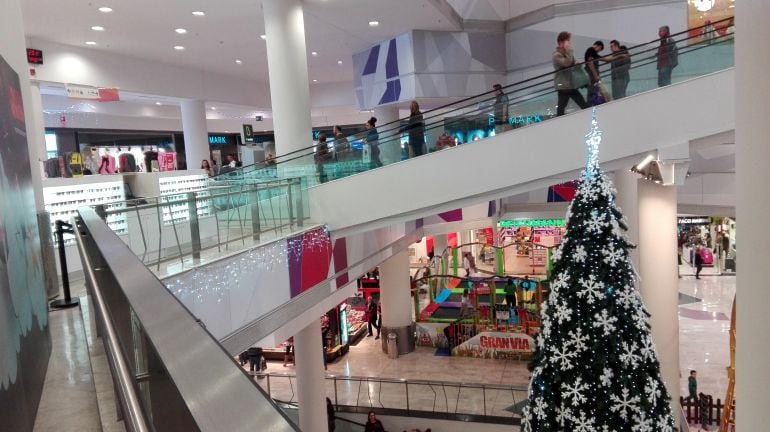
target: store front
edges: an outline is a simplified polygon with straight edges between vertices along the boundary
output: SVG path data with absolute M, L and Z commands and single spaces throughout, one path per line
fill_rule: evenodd
M 736 249 L 735 245 L 736 231 L 735 219 L 727 217 L 699 216 L 688 216 L 678 216 L 677 230 L 680 266 L 680 273 L 688 274 L 693 271 L 696 253 L 700 255 L 703 266 L 705 270 L 703 274 L 715 274 L 734 273 L 736 269 Z
M 505 274 L 524 274 L 544 276 L 548 273 L 551 250 L 559 245 L 566 232 L 565 219 L 514 219 L 498 221 L 499 241 L 503 251 L 503 266 Z

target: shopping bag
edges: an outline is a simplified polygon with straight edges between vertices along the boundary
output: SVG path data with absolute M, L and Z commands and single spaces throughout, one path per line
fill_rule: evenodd
M 604 99 L 605 102 L 608 102 L 612 100 L 612 98 L 609 92 L 603 82 L 599 81 L 598 84 L 599 92 Z

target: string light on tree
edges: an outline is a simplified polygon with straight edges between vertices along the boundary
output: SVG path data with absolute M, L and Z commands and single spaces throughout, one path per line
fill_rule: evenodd
M 613 186 L 598 166 L 599 150 L 602 138 L 594 110 L 590 132 L 586 135 L 587 161 L 576 194 L 567 212 L 566 235 L 554 254 L 554 268 L 550 294 L 543 306 L 541 331 L 536 340 L 536 351 L 530 366 L 532 373 L 527 404 L 522 413 L 522 432 L 560 431 L 581 432 L 629 431 L 634 432 L 673 432 L 674 424 L 667 391 L 661 379 L 660 366 L 650 332 L 649 315 L 636 288 L 636 274 L 629 259 L 629 250 L 635 246 L 625 236 L 627 226 L 620 210 L 615 203 Z

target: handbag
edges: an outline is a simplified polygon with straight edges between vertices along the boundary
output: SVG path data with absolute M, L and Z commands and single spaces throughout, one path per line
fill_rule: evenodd
M 599 81 L 598 84 L 599 92 L 606 102 L 612 101 L 612 97 L 606 87 L 602 81 Z
M 572 83 L 572 88 L 577 89 L 582 88 L 587 86 L 589 82 L 588 76 L 582 68 L 578 66 L 573 66 L 571 73 Z

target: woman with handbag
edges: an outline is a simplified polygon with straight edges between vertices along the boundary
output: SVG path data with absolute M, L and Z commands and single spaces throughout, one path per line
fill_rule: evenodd
M 554 84 L 558 95 L 557 116 L 563 115 L 570 98 L 583 109 L 589 106 L 578 89 L 588 84 L 588 78 L 584 71 L 579 67 L 575 67 L 575 60 L 573 52 L 571 48 L 571 33 L 565 31 L 559 33 L 557 37 L 557 47 L 553 54 L 553 64 L 555 72 L 554 77 Z

